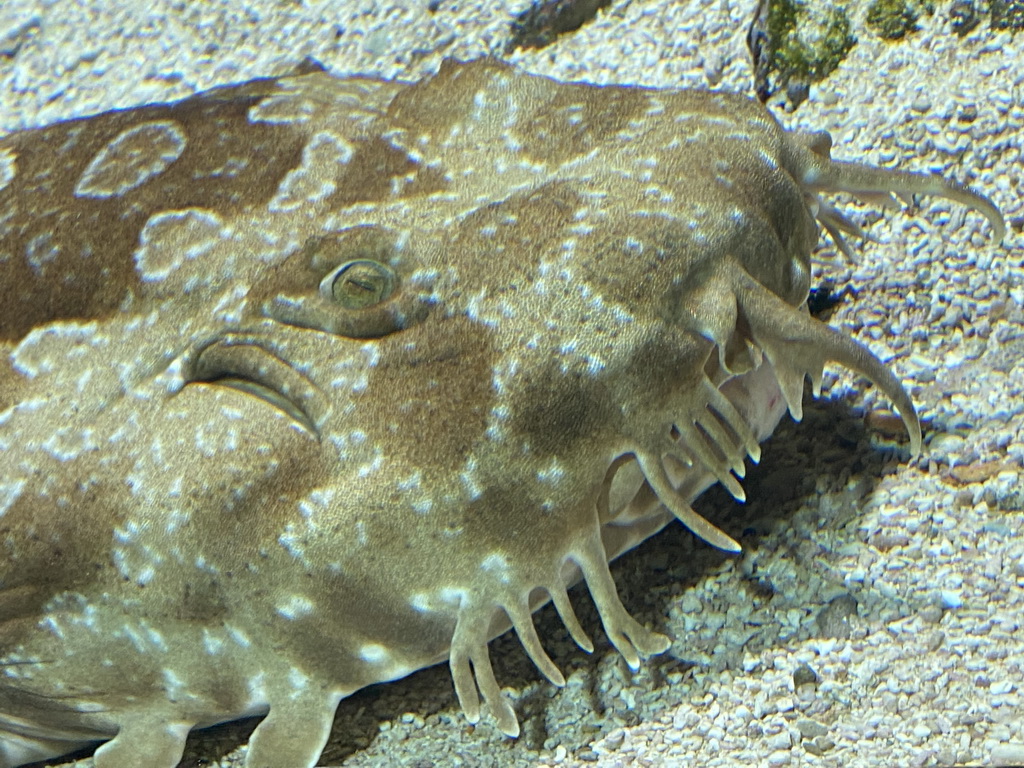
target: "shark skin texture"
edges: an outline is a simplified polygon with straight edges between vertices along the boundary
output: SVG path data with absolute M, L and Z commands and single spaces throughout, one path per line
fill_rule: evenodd
M 894 403 L 918 453 L 922 436 L 913 404 L 895 375 L 867 349 L 807 314 L 812 253 L 822 228 L 846 251 L 842 233 L 863 233 L 818 195 L 839 191 L 890 204 L 892 193 L 941 195 L 980 211 L 1001 241 L 1002 216 L 984 196 L 945 179 L 831 160 L 828 134 L 788 134 L 758 101 L 727 93 L 562 83 L 486 59 L 444 63 L 436 74 L 412 83 L 314 73 L 221 87 L 172 104 L 142 105 L 0 138 L 0 768 L 10 768 L 96 744 L 96 768 L 174 767 L 191 729 L 264 713 L 248 745 L 247 768 L 315 766 L 340 700 L 363 687 L 447 660 L 462 709 L 472 723 L 487 713 L 508 736 L 518 735 L 517 716 L 492 673 L 487 643 L 511 625 L 540 672 L 557 686 L 565 681 L 540 644 L 530 613 L 550 599 L 580 647 L 594 647 L 573 612 L 566 587 L 582 578 L 611 641 L 633 669 L 669 640 L 636 622 L 621 605 L 607 563 L 676 519 L 714 546 L 738 552 L 738 543 L 690 509 L 691 500 L 716 481 L 741 499 L 744 468 L 786 410 L 799 420 L 805 378 L 819 391 L 823 364 L 833 361 L 867 376 Z

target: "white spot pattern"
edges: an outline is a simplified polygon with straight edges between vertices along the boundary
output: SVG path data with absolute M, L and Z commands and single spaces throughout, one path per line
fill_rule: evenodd
M 308 597 L 296 594 L 288 597 L 282 602 L 277 605 L 276 610 L 279 615 L 288 620 L 296 620 L 311 615 L 314 611 L 314 604 Z
M 379 644 L 374 643 L 370 643 L 362 646 L 359 650 L 358 654 L 361 659 L 370 663 L 381 664 L 388 662 L 390 659 L 390 653 L 387 648 Z
M 127 129 L 112 140 L 89 163 L 75 187 L 75 194 L 80 197 L 105 198 L 120 196 L 162 173 L 183 154 L 187 141 L 183 128 L 174 121 L 154 121 Z
M 248 110 L 248 120 L 253 123 L 282 124 L 307 123 L 315 112 L 315 105 L 311 100 L 291 94 L 283 94 L 265 98 Z
M 25 480 L 20 478 L 16 480 L 0 483 L 0 517 L 3 517 L 21 495 L 25 485 Z
M 0 191 L 3 191 L 15 178 L 17 174 L 16 156 L 13 151 L 6 149 L 0 149 Z
M 285 212 L 293 210 L 304 204 L 319 202 L 334 192 L 336 188 L 336 179 L 341 167 L 350 160 L 354 153 L 354 149 L 343 137 L 327 132 L 320 132 L 313 136 L 303 149 L 300 165 L 288 173 L 282 181 L 275 195 L 268 205 L 269 210 L 273 212 Z
M 140 246 L 134 256 L 137 270 L 144 281 L 155 282 L 164 280 L 188 261 L 193 261 L 209 254 L 218 242 L 230 238 L 230 230 L 225 227 L 221 218 L 211 211 L 200 209 L 185 209 L 154 214 L 146 223 L 139 236 Z

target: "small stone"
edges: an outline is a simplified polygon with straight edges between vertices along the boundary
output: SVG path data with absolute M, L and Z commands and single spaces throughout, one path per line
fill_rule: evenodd
M 843 639 L 848 639 L 851 635 L 851 628 L 849 622 L 850 617 L 857 614 L 857 600 L 850 594 L 838 596 L 830 601 L 817 615 L 816 622 L 822 636 Z
M 742 724 L 748 724 L 753 718 L 753 714 L 749 708 L 743 705 L 740 705 L 731 711 L 731 719 Z
M 884 40 L 897 40 L 918 29 L 917 21 L 918 15 L 912 6 L 900 0 L 875 0 L 869 5 L 866 20 L 867 24 L 875 30 Z
M 27 38 L 42 22 L 41 16 L 37 14 L 33 14 L 20 18 L 6 18 L 0 15 L 0 57 L 14 57 Z
M 697 613 L 701 611 L 703 606 L 699 598 L 691 591 L 685 594 L 679 604 L 680 610 L 685 613 Z
M 621 728 L 615 728 L 603 741 L 602 746 L 609 751 L 615 751 L 619 749 L 624 742 L 625 736 L 625 731 Z
M 957 0 L 950 9 L 949 14 L 953 30 L 958 36 L 963 37 L 972 31 L 978 24 L 980 20 L 975 3 L 968 0 Z
M 1024 743 L 1020 742 L 1008 742 L 995 745 L 991 752 L 989 761 L 991 765 L 1019 765 L 1024 764 Z
M 820 757 L 824 754 L 824 751 L 819 748 L 815 742 L 807 742 L 803 744 L 804 751 L 812 755 Z
M 871 432 L 878 433 L 887 438 L 892 439 L 902 439 L 906 433 L 902 419 L 899 415 L 889 411 L 869 411 L 865 418 L 866 425 Z
M 391 35 L 387 27 L 380 27 L 370 32 L 365 38 L 363 42 L 363 49 L 368 53 L 376 57 L 382 56 L 388 51 L 391 44 Z
M 796 722 L 796 727 L 803 739 L 817 739 L 818 737 L 825 736 L 828 732 L 828 728 L 824 725 L 816 721 L 806 718 L 802 718 Z
M 997 475 L 1009 467 L 1007 462 L 997 460 L 995 461 L 973 462 L 967 464 L 952 466 L 949 471 L 949 477 L 957 483 L 963 485 L 983 482 Z
M 958 121 L 967 124 L 973 123 L 978 118 L 978 110 L 977 106 L 973 104 L 970 104 L 963 107 L 958 116 Z
M 804 662 L 793 671 L 793 681 L 795 689 L 807 685 L 816 686 L 819 681 L 819 677 L 813 669 Z
M 990 0 L 989 7 L 991 27 L 995 29 L 1008 29 L 1015 30 L 1024 29 L 1024 6 L 1017 0 Z
M 792 746 L 792 739 L 788 730 L 781 730 L 781 731 L 768 737 L 766 741 L 768 747 L 776 751 L 787 750 Z
M 814 743 L 821 755 L 835 747 L 835 742 L 825 735 L 814 740 Z
M 948 590 L 942 590 L 939 594 L 942 607 L 948 610 L 955 610 L 963 606 L 963 600 L 959 592 Z
M 962 436 L 946 433 L 942 434 L 936 434 L 934 438 L 930 441 L 928 448 L 930 457 L 937 462 L 948 464 L 952 463 L 952 456 L 963 451 L 967 441 Z
M 931 109 L 932 104 L 929 98 L 923 94 L 919 94 L 911 103 L 910 106 L 911 110 L 920 113 L 926 113 Z
M 796 689 L 796 697 L 799 702 L 804 705 L 807 705 L 814 701 L 817 697 L 817 687 L 813 685 L 805 685 Z
M 809 84 L 805 82 L 796 80 L 789 82 L 786 88 L 786 93 L 787 101 L 794 109 L 804 102 L 808 98 L 810 90 Z
M 940 622 L 943 616 L 943 610 L 940 604 L 935 603 L 935 604 L 926 605 L 917 613 L 923 621 L 934 624 Z

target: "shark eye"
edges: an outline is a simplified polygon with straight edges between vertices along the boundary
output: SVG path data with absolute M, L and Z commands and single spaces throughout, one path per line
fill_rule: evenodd
M 356 310 L 363 309 L 376 305 L 390 298 L 395 290 L 397 279 L 394 270 L 390 267 L 377 261 L 366 259 L 360 259 L 347 262 L 330 271 L 320 283 L 320 292 L 323 297 L 333 301 L 346 309 Z

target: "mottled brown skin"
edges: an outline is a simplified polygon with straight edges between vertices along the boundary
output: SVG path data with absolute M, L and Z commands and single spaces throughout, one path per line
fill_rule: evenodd
M 817 384 L 827 359 L 862 371 L 895 401 L 918 450 L 921 433 L 909 399 L 894 376 L 866 350 L 803 312 L 819 220 L 833 235 L 856 228 L 815 196 L 818 191 L 937 193 L 980 209 L 1002 238 L 1000 215 L 985 198 L 944 180 L 829 161 L 827 136 L 791 137 L 758 103 L 736 95 L 557 83 L 486 60 L 444 64 L 436 75 L 411 84 L 313 74 L 217 89 L 190 99 L 62 123 L 0 139 L 0 768 L 9 768 L 97 741 L 96 768 L 176 765 L 189 729 L 254 713 L 268 713 L 250 740 L 248 767 L 315 765 L 341 697 L 448 657 L 462 707 L 476 721 L 480 695 L 504 732 L 517 734 L 516 718 L 492 674 L 485 644 L 511 622 L 539 669 L 557 685 L 562 677 L 540 647 L 529 612 L 550 597 L 580 645 L 591 647 L 568 602 L 566 584 L 582 573 L 612 640 L 632 666 L 668 643 L 630 618 L 617 598 L 606 561 L 677 517 L 717 547 L 739 546 L 690 510 L 687 502 L 716 479 L 743 496 L 736 477 L 778 420 L 781 398 L 798 418 L 804 377 Z

